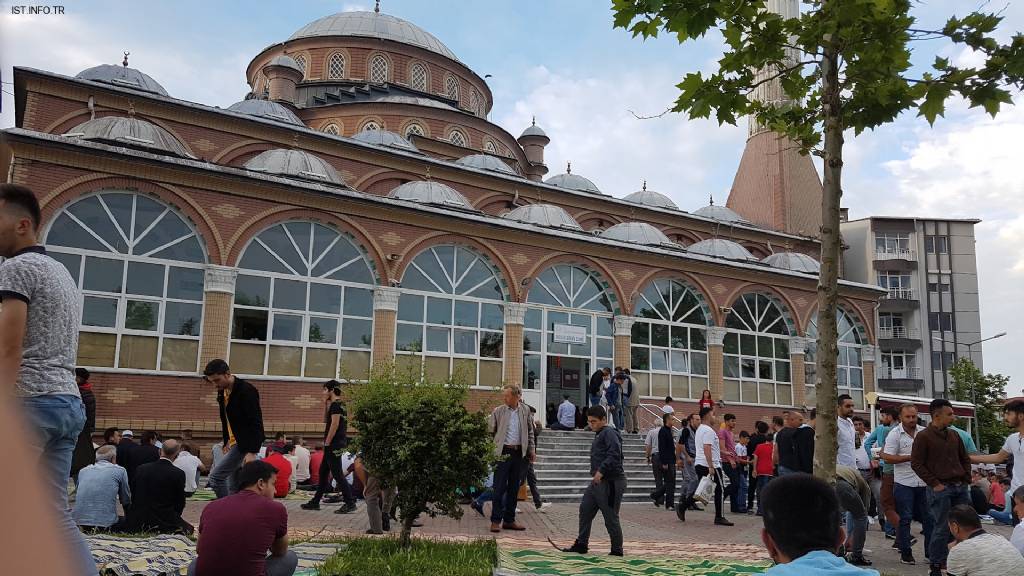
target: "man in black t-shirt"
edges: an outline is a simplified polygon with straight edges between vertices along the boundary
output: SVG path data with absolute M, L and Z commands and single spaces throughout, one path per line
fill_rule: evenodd
M 319 468 L 319 485 L 313 498 L 300 506 L 305 510 L 320 510 L 320 500 L 330 487 L 330 480 L 332 476 L 343 496 L 344 504 L 334 513 L 347 514 L 357 510 L 356 501 L 351 487 L 346 479 L 347 473 L 341 469 L 341 454 L 347 444 L 347 412 L 341 400 L 341 383 L 335 380 L 324 383 L 325 419 L 324 455 Z

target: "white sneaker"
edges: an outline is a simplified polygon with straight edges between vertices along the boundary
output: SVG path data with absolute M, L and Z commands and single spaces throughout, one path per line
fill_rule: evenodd
M 518 506 L 516 509 L 516 513 L 518 514 L 522 513 L 522 511 Z
M 543 513 L 547 513 L 547 510 L 554 505 L 550 502 L 542 502 L 542 504 L 536 509 L 540 512 Z

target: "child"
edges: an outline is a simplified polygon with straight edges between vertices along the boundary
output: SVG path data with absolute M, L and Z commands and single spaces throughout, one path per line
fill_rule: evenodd
M 738 461 L 739 485 L 736 495 L 737 501 L 739 504 L 738 511 L 742 513 L 746 512 L 745 508 L 748 494 L 748 466 L 750 462 L 748 458 L 747 446 L 750 440 L 750 434 L 745 430 L 740 432 L 739 436 L 739 440 L 735 448 Z
M 761 495 L 762 490 L 774 476 L 774 468 L 772 456 L 774 448 L 774 433 L 768 433 L 765 442 L 759 444 L 755 450 L 753 461 L 754 470 L 756 479 L 757 516 L 763 516 L 763 509 Z

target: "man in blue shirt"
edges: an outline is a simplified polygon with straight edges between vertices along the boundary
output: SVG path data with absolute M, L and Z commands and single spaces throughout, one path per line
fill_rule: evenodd
M 811 574 L 830 576 L 879 576 L 876 570 L 857 568 L 836 554 L 846 539 L 845 529 L 841 528 L 839 502 L 834 490 L 823 481 L 805 473 L 794 473 L 774 479 L 761 490 L 764 509 L 762 539 L 772 560 L 777 564 L 764 573 L 768 576 L 804 576 Z
M 554 430 L 560 430 L 571 431 L 575 429 L 575 423 L 576 407 L 570 400 L 570 395 L 565 393 L 563 402 L 559 405 L 557 413 L 557 421 L 549 426 Z
M 131 506 L 131 494 L 126 469 L 116 464 L 116 447 L 111 445 L 103 445 L 96 451 L 96 463 L 83 468 L 79 473 L 79 481 L 73 513 L 76 522 L 82 529 L 106 529 L 118 522 L 117 503 L 119 499 L 124 510 Z

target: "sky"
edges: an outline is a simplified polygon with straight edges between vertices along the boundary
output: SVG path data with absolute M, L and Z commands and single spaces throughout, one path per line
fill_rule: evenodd
M 636 118 L 660 113 L 675 101 L 677 84 L 688 71 L 713 71 L 723 45 L 717 32 L 681 47 L 673 37 L 643 41 L 612 25 L 610 2 L 599 0 L 460 0 L 383 0 L 382 11 L 413 22 L 438 37 L 469 67 L 488 80 L 495 100 L 489 119 L 516 136 L 535 118 L 551 138 L 545 157 L 552 174 L 560 173 L 571 160 L 574 172 L 589 177 L 604 191 L 619 197 L 640 189 L 643 182 L 692 212 L 712 198 L 724 204 L 744 145 L 746 128 L 669 114 L 653 119 Z M 893 124 L 846 140 L 843 202 L 853 218 L 888 215 L 982 219 L 976 229 L 983 337 L 1006 331 L 1008 336 L 984 344 L 985 371 L 1011 376 L 1010 395 L 1022 394 L 1024 367 L 1013 361 L 1024 337 L 1024 178 L 1020 177 L 1021 143 L 1024 132 L 1024 96 L 1017 94 L 1017 107 L 1008 107 L 995 119 L 955 101 L 933 127 L 908 112 Z M 216 2 L 189 0 L 137 2 L 105 0 L 65 1 L 63 15 L 13 15 L 11 7 L 19 2 L 0 1 L 0 72 L 3 94 L 0 128 L 14 126 L 12 66 L 33 67 L 70 75 L 100 63 L 118 64 L 129 50 L 130 65 L 156 78 L 175 98 L 225 107 L 243 98 L 247 90 L 243 71 L 253 56 L 315 19 L 343 10 L 373 10 L 371 1 L 292 0 L 288 2 L 220 0 Z M 982 2 L 958 0 L 920 0 L 912 12 L 923 26 L 936 26 L 951 14 L 961 14 Z M 973 54 L 939 42 L 917 45 L 914 61 L 922 65 L 939 53 L 962 65 L 977 61 Z M 1000 0 L 988 5 L 1003 12 L 1002 39 L 1024 28 L 1024 0 Z

